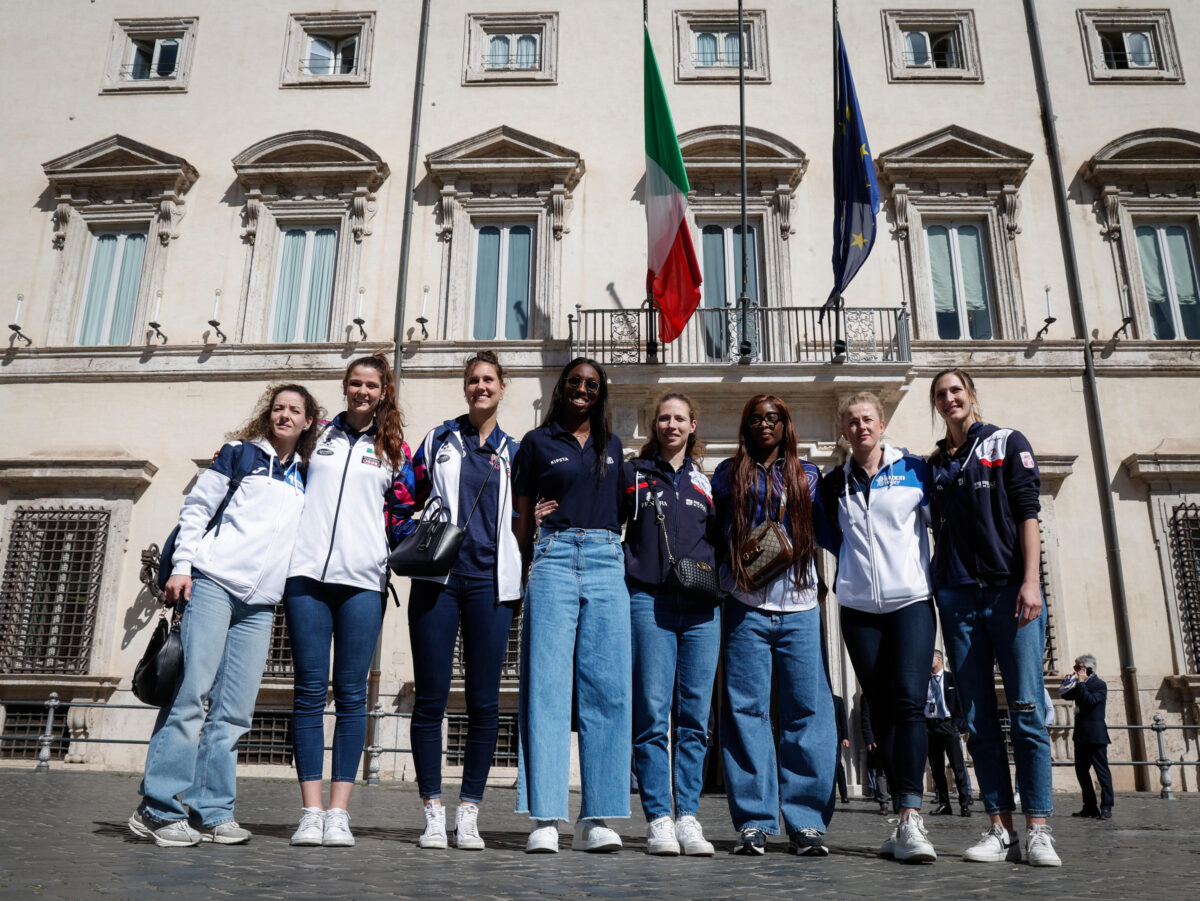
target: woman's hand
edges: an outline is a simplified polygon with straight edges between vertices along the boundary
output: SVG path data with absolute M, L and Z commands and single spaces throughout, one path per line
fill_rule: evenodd
M 558 507 L 558 502 L 555 500 L 540 500 L 536 505 L 534 509 L 534 518 L 538 527 L 541 526 L 545 518 L 551 515 Z
M 190 575 L 177 574 L 170 577 L 164 587 L 165 602 L 169 606 L 175 606 L 181 598 L 186 601 L 190 599 L 193 581 Z
M 1039 584 L 1026 581 L 1022 583 L 1017 596 L 1015 616 L 1018 620 L 1018 628 L 1021 628 L 1038 619 L 1041 613 L 1043 605 L 1043 600 Z

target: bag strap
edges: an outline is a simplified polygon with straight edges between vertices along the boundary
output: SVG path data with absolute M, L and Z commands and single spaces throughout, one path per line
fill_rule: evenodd
M 672 568 L 676 562 L 671 551 L 665 519 L 660 499 L 657 494 L 653 493 L 653 487 L 655 483 L 651 482 L 648 485 L 648 492 L 652 492 L 652 498 L 656 508 L 656 518 L 662 531 L 669 564 Z
M 253 465 L 252 461 L 254 446 L 251 442 L 243 442 L 239 448 L 235 473 L 231 476 L 226 493 L 210 519 L 205 529 L 205 533 L 216 528 L 218 535 L 222 517 L 232 498 L 239 488 L 244 478 L 252 471 Z
M 497 455 L 493 453 L 489 458 L 489 469 L 484 481 L 481 485 L 467 518 L 463 525 L 464 530 L 468 526 L 481 499 L 484 489 L 490 479 L 492 472 L 496 469 Z

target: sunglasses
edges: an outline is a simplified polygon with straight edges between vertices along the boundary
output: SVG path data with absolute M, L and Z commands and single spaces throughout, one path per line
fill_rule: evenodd
M 589 395 L 595 395 L 599 393 L 600 387 L 600 383 L 593 379 L 585 379 L 581 376 L 577 375 L 572 375 L 565 380 L 566 387 L 571 390 L 578 390 L 581 386 L 584 387 Z
M 1082 664 L 1076 663 L 1073 668 L 1075 671 L 1079 671 L 1085 669 L 1085 668 Z
M 774 412 L 763 414 L 752 414 L 747 419 L 748 425 L 752 428 L 758 427 L 764 423 L 773 428 L 780 424 L 782 420 L 782 415 Z

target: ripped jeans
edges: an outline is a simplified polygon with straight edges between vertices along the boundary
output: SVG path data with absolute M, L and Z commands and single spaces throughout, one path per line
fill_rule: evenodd
M 808 827 L 824 833 L 834 806 L 834 780 L 838 747 L 831 690 L 825 668 L 819 608 L 787 613 L 760 612 L 732 599 L 724 604 L 723 619 L 726 696 L 720 733 L 725 771 L 727 799 L 735 830 L 753 826 L 769 834 L 778 834 L 780 812 L 787 835 Z M 772 686 L 776 689 L 779 721 L 777 745 L 771 722 Z
M 1044 722 L 1043 665 L 1047 611 L 1044 605 L 1040 618 L 1018 630 L 1015 614 L 1019 585 L 1000 587 L 966 587 L 938 589 L 936 594 L 950 667 L 955 672 L 969 732 L 968 747 L 973 760 L 983 805 L 988 814 L 1013 812 L 1015 806 L 1007 752 L 999 718 L 993 671 L 994 664 L 998 664 L 1007 699 L 1011 741 L 1023 813 L 1030 817 L 1046 817 L 1052 813 L 1051 760 L 1049 736 Z

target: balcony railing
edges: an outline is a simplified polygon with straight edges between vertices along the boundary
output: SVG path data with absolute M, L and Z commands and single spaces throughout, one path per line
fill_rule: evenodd
M 908 314 L 904 308 L 856 307 L 828 311 L 822 320 L 820 307 L 698 308 L 677 339 L 669 344 L 656 341 L 657 315 L 645 307 L 635 310 L 583 310 L 579 305 L 569 319 L 573 355 L 590 357 L 608 365 L 651 363 L 690 365 L 733 363 L 908 363 L 912 360 Z

